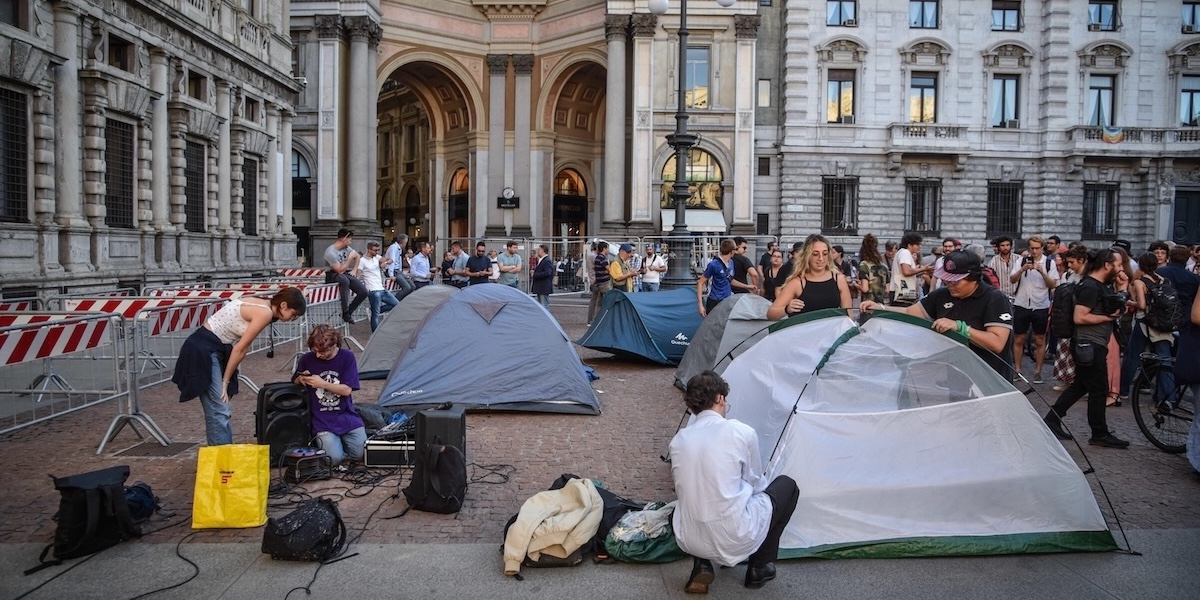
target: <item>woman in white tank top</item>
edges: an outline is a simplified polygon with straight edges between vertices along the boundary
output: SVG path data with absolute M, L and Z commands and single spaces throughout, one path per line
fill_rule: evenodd
M 290 321 L 302 316 L 306 310 L 306 302 L 299 288 L 288 287 L 279 291 L 269 300 L 258 298 L 233 299 L 209 318 L 204 325 L 191 334 L 182 346 L 172 381 L 181 389 L 180 402 L 199 397 L 205 417 L 207 443 L 211 446 L 232 443 L 229 398 L 237 393 L 236 375 L 238 367 L 247 354 L 252 342 L 273 320 Z

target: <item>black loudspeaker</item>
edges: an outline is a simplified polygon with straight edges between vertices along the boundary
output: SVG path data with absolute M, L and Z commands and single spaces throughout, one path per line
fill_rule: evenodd
M 466 455 L 466 429 L 465 410 L 463 406 L 451 405 L 445 408 L 436 408 L 419 411 L 416 416 L 416 444 L 418 452 L 429 444 L 434 443 L 455 446 Z
M 312 438 L 310 410 L 305 388 L 289 382 L 266 383 L 259 391 L 257 401 L 255 437 L 258 443 L 269 446 L 270 462 L 272 466 L 281 466 L 284 452 L 291 447 L 308 447 Z

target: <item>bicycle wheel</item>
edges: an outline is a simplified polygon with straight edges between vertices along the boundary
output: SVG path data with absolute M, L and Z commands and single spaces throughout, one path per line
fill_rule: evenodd
M 1183 453 L 1186 449 L 1186 442 L 1193 416 L 1195 399 L 1189 402 L 1179 402 L 1177 407 L 1173 407 L 1159 398 L 1156 377 L 1145 377 L 1140 373 L 1135 378 L 1131 390 L 1131 399 L 1136 422 L 1145 437 L 1155 446 L 1168 453 Z M 1181 398 L 1187 386 L 1179 386 L 1176 390 L 1175 398 Z

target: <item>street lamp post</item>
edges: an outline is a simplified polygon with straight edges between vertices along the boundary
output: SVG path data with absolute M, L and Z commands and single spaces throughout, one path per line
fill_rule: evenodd
M 686 202 L 690 197 L 688 178 L 690 163 L 690 151 L 697 143 L 699 135 L 688 133 L 687 123 L 689 119 L 686 100 L 687 31 L 687 0 L 680 0 L 678 36 L 679 37 L 676 126 L 674 132 L 666 136 L 667 143 L 675 150 L 675 175 L 671 195 L 674 205 L 674 224 L 669 236 L 670 249 L 675 256 L 680 257 L 673 261 L 661 286 L 666 289 L 695 286 L 696 279 L 691 267 L 694 241 L 686 226 Z M 648 4 L 651 12 L 657 15 L 666 14 L 669 4 L 669 0 L 650 0 Z M 736 0 L 715 0 L 723 7 L 732 7 Z

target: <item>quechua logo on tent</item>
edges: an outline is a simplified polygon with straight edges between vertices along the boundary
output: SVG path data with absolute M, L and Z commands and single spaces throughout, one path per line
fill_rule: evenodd
M 684 334 L 680 331 L 670 342 L 675 345 L 680 345 L 689 346 L 690 344 L 689 338 Z

